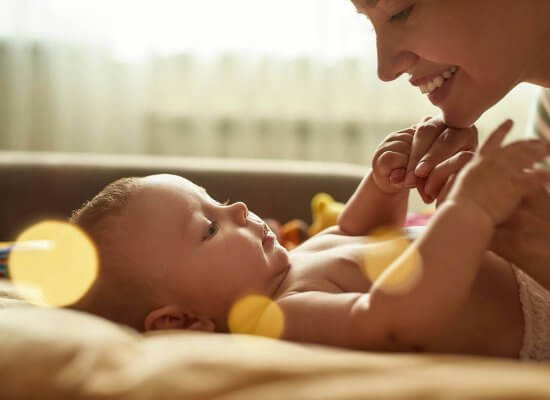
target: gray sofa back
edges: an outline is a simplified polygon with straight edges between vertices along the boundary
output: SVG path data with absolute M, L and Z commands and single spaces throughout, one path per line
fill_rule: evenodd
M 47 218 L 65 219 L 77 208 L 90 199 L 109 183 L 121 177 L 132 176 L 142 176 L 159 173 L 170 173 L 183 176 L 206 188 L 213 197 L 221 201 L 228 199 L 232 201 L 241 200 L 262 217 L 272 217 L 284 223 L 294 218 L 300 218 L 311 223 L 310 200 L 317 192 L 327 192 L 344 203 L 354 191 L 368 168 L 345 164 L 280 161 L 213 159 L 146 156 L 94 155 L 84 154 L 0 152 L 0 180 L 1 184 L 0 211 L 0 241 L 12 241 L 23 229 L 34 223 Z

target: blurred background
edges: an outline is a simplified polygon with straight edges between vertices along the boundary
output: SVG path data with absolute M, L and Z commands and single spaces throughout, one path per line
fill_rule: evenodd
M 190 156 L 317 160 L 368 164 L 374 148 L 387 133 L 413 124 L 427 115 L 434 115 L 439 112 L 409 84 L 406 77 L 389 84 L 379 82 L 376 75 L 375 35 L 367 20 L 357 13 L 349 0 L 154 0 L 1 0 L 0 8 L 0 150 L 162 154 Z M 482 136 L 510 115 L 516 120 L 515 136 L 525 136 L 536 89 L 522 84 L 478 122 Z

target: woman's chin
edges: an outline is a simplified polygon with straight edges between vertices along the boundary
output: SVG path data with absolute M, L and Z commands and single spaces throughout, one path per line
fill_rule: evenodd
M 441 108 L 443 115 L 444 120 L 447 125 L 454 128 L 467 128 L 475 124 L 475 123 L 481 116 L 486 110 L 479 110 L 464 108 L 457 107 L 451 108 L 445 107 Z

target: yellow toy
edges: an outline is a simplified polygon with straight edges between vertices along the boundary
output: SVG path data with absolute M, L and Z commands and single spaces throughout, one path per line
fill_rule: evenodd
M 329 227 L 337 224 L 337 220 L 344 208 L 344 204 L 339 202 L 335 201 L 333 197 L 326 193 L 318 193 L 313 198 L 311 202 L 312 219 L 312 223 L 308 230 L 308 233 L 310 237 Z

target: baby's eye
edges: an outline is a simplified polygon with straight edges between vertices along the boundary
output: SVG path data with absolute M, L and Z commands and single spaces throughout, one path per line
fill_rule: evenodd
M 207 233 L 203 239 L 204 240 L 206 240 L 212 237 L 218 232 L 219 228 L 219 224 L 215 221 L 211 221 L 208 228 Z
M 407 19 L 411 14 L 414 8 L 415 8 L 415 4 L 413 4 L 408 7 L 400 12 L 392 16 L 391 15 L 390 22 L 399 21 L 403 21 Z

